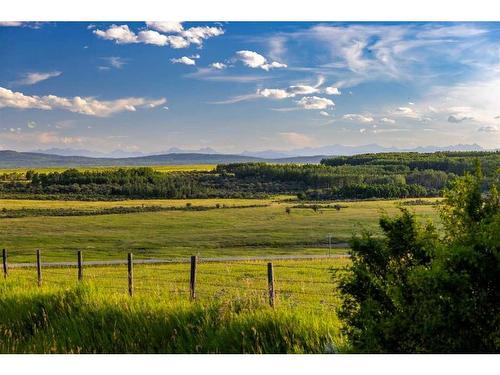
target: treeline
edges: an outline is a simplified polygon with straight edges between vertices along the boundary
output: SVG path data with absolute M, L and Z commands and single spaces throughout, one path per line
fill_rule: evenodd
M 3 191 L 10 193 L 23 193 L 41 195 L 66 195 L 100 197 L 112 197 L 149 198 L 189 198 L 204 197 L 209 194 L 208 188 L 199 184 L 195 174 L 189 173 L 175 173 L 170 174 L 157 172 L 150 168 L 125 169 L 96 171 L 80 171 L 76 169 L 69 169 L 63 172 L 39 173 L 32 171 L 26 172 L 26 179 L 28 183 L 19 182 L 3 184 Z
M 458 176 L 474 171 L 475 163 L 480 163 L 485 175 L 483 192 L 497 180 L 500 167 L 500 152 L 448 153 L 439 152 L 434 154 L 400 153 L 370 154 L 324 159 L 319 165 L 244 163 L 218 165 L 214 171 L 162 173 L 149 168 L 130 168 L 113 170 L 83 171 L 69 169 L 63 172 L 39 173 L 30 170 L 21 178 L 10 175 L 4 179 L 0 178 L 0 197 L 32 196 L 83 199 L 152 198 L 260 198 L 274 194 L 293 194 L 304 200 L 364 199 L 369 198 L 413 198 L 438 196 Z
M 390 166 L 407 167 L 411 170 L 433 170 L 462 175 L 466 172 L 473 173 L 475 170 L 475 160 L 479 160 L 485 176 L 490 176 L 496 173 L 499 165 L 500 152 L 474 152 L 443 152 L 427 153 L 405 152 L 370 154 L 364 154 L 323 159 L 320 163 L 325 166 L 381 166 L 385 167 Z

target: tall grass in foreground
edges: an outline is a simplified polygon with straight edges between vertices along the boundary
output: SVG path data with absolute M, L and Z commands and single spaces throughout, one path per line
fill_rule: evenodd
M 160 298 L 156 295 L 141 295 L 131 298 L 124 294 L 114 293 L 86 284 L 63 288 L 27 288 L 17 282 L 8 280 L 0 284 L 0 352 L 5 353 L 332 353 L 344 345 L 338 322 L 333 310 L 316 315 L 300 308 L 287 305 L 272 309 L 261 301 L 250 297 L 232 298 L 217 298 L 204 302 L 190 302 L 174 296 L 170 299 Z

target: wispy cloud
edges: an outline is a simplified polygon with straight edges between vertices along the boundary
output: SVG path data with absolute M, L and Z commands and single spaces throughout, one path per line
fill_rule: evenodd
M 48 79 L 60 76 L 63 73 L 59 71 L 53 71 L 51 72 L 34 72 L 26 73 L 23 78 L 15 82 L 16 85 L 33 85 L 40 82 L 44 81 Z

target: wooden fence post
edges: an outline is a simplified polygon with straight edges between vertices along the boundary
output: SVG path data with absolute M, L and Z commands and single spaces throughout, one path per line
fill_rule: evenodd
M 128 291 L 130 296 L 133 296 L 134 289 L 133 278 L 133 255 L 132 253 L 128 253 Z
M 2 250 L 3 269 L 4 274 L 4 278 L 7 278 L 8 274 L 7 254 L 7 250 L 5 249 Z
M 80 283 L 83 279 L 83 262 L 82 251 L 80 250 L 78 250 L 77 255 L 78 274 L 78 281 L 80 281 Z
M 196 297 L 196 272 L 197 260 L 197 256 L 191 256 L 190 280 L 190 299 L 195 301 Z
M 275 294 L 274 275 L 273 266 L 272 262 L 269 262 L 267 266 L 268 276 L 268 284 L 269 298 L 269 302 L 270 306 L 274 308 L 275 304 Z
M 38 286 L 40 287 L 42 284 L 42 274 L 41 257 L 41 253 L 40 249 L 37 249 L 36 252 L 36 256 L 37 274 Z

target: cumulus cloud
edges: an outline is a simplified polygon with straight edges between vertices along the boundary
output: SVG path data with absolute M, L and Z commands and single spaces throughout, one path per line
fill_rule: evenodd
M 125 44 L 140 43 L 161 46 L 169 46 L 173 48 L 185 48 L 190 46 L 190 44 L 195 44 L 201 46 L 206 39 L 224 34 L 224 29 L 217 27 L 201 26 L 184 29 L 180 23 L 176 22 L 147 22 L 148 30 L 139 31 L 137 34 L 126 25 L 112 25 L 106 30 L 93 29 L 93 33 L 99 37 L 106 40 L 111 40 L 118 44 Z
M 168 44 L 169 44 L 169 38 L 166 36 L 157 32 L 157 31 L 150 30 L 146 30 L 144 31 L 140 31 L 137 37 L 137 42 L 141 42 L 145 44 L 149 44 L 159 46 L 164 46 Z
M 63 73 L 59 71 L 53 71 L 51 72 L 34 72 L 26 73 L 22 79 L 18 81 L 14 82 L 18 85 L 33 85 L 42 81 L 59 76 Z
M 341 94 L 340 90 L 336 87 L 330 86 L 325 88 L 325 93 L 329 95 L 341 95 Z
M 257 91 L 257 94 L 264 97 L 268 98 L 277 99 L 283 99 L 291 97 L 295 96 L 293 95 L 295 94 L 291 94 L 287 91 L 282 89 L 272 89 L 264 88 L 266 89 L 261 89 Z
M 181 23 L 179 22 L 167 22 L 157 21 L 154 21 L 150 22 L 146 22 L 146 25 L 151 29 L 164 33 L 178 33 L 182 31 L 183 27 Z
M 60 109 L 91 116 L 106 117 L 116 113 L 127 111 L 132 112 L 139 108 L 153 108 L 166 102 L 166 98 L 156 99 L 149 99 L 137 97 L 132 97 L 106 101 L 98 100 L 92 97 L 81 97 L 77 96 L 72 98 L 59 97 L 54 95 L 37 96 L 26 95 L 20 92 L 14 92 L 8 89 L 0 87 L 0 108 L 34 109 L 47 110 Z
M 334 106 L 335 105 L 333 101 L 329 99 L 315 96 L 306 96 L 302 98 L 296 103 L 302 108 L 310 110 L 310 109 L 321 110 L 327 109 Z
M 362 123 L 370 123 L 374 122 L 374 118 L 370 116 L 358 114 L 344 114 L 342 118 L 346 120 L 354 121 Z
M 193 27 L 183 31 L 180 33 L 188 42 L 199 45 L 203 44 L 203 40 L 213 37 L 219 36 L 224 34 L 224 30 L 219 27 L 200 26 L 198 27 Z
M 103 31 L 99 29 L 93 30 L 93 33 L 102 39 L 115 41 L 118 44 L 123 44 L 138 43 L 138 39 L 135 33 L 129 29 L 128 25 L 118 25 L 112 24 L 108 29 Z
M 210 63 L 210 67 L 214 68 L 215 69 L 222 70 L 228 67 L 227 66 L 227 65 L 221 62 L 215 62 L 211 64 Z
M 328 112 L 324 111 L 320 111 L 319 114 L 325 117 L 330 117 L 330 114 Z
M 196 65 L 196 61 L 186 56 L 184 56 L 180 58 L 174 58 L 170 59 L 171 62 L 175 64 L 177 63 L 187 65 Z
M 253 68 L 259 68 L 268 71 L 275 68 L 286 68 L 288 65 L 281 63 L 275 61 L 268 63 L 267 59 L 263 56 L 253 51 L 245 50 L 241 50 L 236 52 L 236 58 L 240 61 L 246 66 Z
M 177 49 L 185 48 L 189 47 L 190 43 L 187 40 L 180 36 L 174 35 L 168 35 L 167 38 L 169 44 L 172 48 Z

